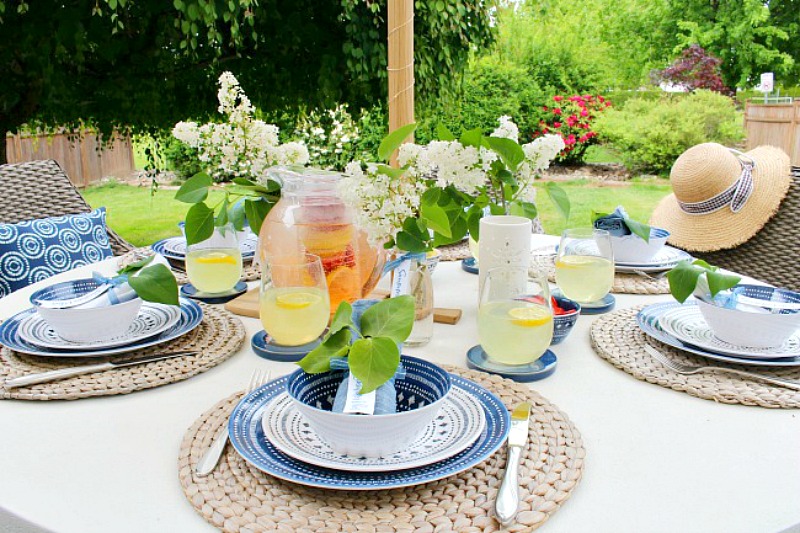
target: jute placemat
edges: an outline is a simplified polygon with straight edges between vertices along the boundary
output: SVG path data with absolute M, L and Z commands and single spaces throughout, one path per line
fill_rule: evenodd
M 239 350 L 247 336 L 241 319 L 222 309 L 201 304 L 204 318 L 199 326 L 185 335 L 169 342 L 139 351 L 118 355 L 116 359 L 198 349 L 199 355 L 180 357 L 146 364 L 114 369 L 41 384 L 7 390 L 2 386 L 5 380 L 23 375 L 85 364 L 90 364 L 113 360 L 114 357 L 84 359 L 50 358 L 29 356 L 15 352 L 3 346 L 0 352 L 0 399 L 39 400 L 72 400 L 97 396 L 124 394 L 181 381 L 214 367 L 227 359 Z
M 660 279 L 652 279 L 641 275 L 616 272 L 611 292 L 620 294 L 666 294 L 670 293 L 668 280 L 664 277 Z M 555 283 L 555 254 L 546 254 L 541 251 L 533 250 L 531 257 L 531 270 L 543 271 L 546 275 L 549 281 Z
M 800 408 L 800 392 L 755 380 L 726 373 L 706 372 L 690 375 L 679 374 L 667 368 L 644 351 L 644 346 L 648 343 L 675 361 L 686 364 L 728 366 L 772 376 L 794 379 L 800 379 L 800 367 L 760 367 L 733 365 L 707 359 L 673 348 L 647 336 L 636 324 L 636 315 L 641 307 L 622 309 L 598 318 L 593 322 L 591 329 L 592 345 L 598 354 L 615 366 L 639 379 L 701 398 L 724 403 L 749 405 L 773 408 Z
M 436 482 L 400 489 L 377 491 L 339 491 L 323 490 L 297 485 L 274 478 L 250 466 L 229 445 L 216 470 L 205 479 L 193 476 L 195 465 L 223 426 L 227 425 L 229 414 L 242 395 L 238 393 L 223 400 L 201 416 L 187 432 L 182 443 L 178 461 L 180 482 L 188 499 L 200 515 L 213 525 L 227 532 L 295 531 L 300 532 L 371 531 L 495 531 L 501 529 L 493 514 L 493 507 L 506 459 L 505 447 L 472 469 Z M 521 461 L 521 507 L 515 524 L 507 531 L 531 531 L 542 525 L 571 495 L 582 475 L 585 452 L 580 434 L 565 414 L 538 394 L 515 382 L 475 371 L 447 367 L 450 371 L 476 382 L 497 394 L 510 409 L 523 400 L 532 403 L 530 443 Z
M 135 249 L 123 255 L 118 258 L 118 267 L 122 268 L 132 263 L 154 254 L 153 249 L 146 247 Z M 260 266 L 248 261 L 244 265 L 241 279 L 246 282 L 253 281 L 261 280 L 261 271 Z M 188 277 L 184 271 L 178 270 L 173 267 L 172 270 L 179 285 L 184 285 L 190 282 Z
M 460 242 L 448 245 L 436 247 L 441 253 L 441 261 L 458 261 L 472 256 L 472 255 L 469 249 L 469 245 L 467 240 L 462 240 Z

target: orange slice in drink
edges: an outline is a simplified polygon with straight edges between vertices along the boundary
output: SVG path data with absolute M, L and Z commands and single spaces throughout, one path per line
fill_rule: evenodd
M 517 307 L 509 310 L 508 314 L 512 319 L 513 324 L 525 327 L 534 327 L 544 325 L 552 320 L 552 316 L 546 309 L 538 307 Z
M 338 303 L 344 300 L 352 301 L 361 297 L 361 283 L 357 272 L 352 268 L 341 266 L 328 273 L 326 276 L 332 307 L 338 306 Z

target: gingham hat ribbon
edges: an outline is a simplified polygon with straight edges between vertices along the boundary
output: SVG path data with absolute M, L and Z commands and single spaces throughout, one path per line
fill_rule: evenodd
M 754 187 L 752 172 L 756 164 L 754 160 L 738 151 L 731 149 L 738 157 L 742 170 L 740 177 L 727 189 L 719 194 L 709 199 L 698 202 L 691 203 L 678 201 L 680 208 L 686 213 L 692 215 L 706 215 L 720 210 L 729 205 L 733 213 L 739 212 L 745 205 L 753 191 Z

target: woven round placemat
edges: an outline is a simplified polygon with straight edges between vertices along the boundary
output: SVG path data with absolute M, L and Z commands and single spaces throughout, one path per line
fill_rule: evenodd
M 122 268 L 137 261 L 154 254 L 153 250 L 147 246 L 141 248 L 137 248 L 123 255 L 118 258 L 118 268 Z M 261 280 L 261 271 L 260 266 L 250 262 L 244 264 L 241 279 L 246 282 L 253 281 Z M 172 270 L 179 285 L 184 285 L 189 283 L 189 279 L 185 272 L 173 268 Z
M 116 359 L 198 349 L 199 354 L 92 373 L 52 382 L 6 390 L 3 386 L 4 380 L 28 374 L 108 361 L 115 357 L 85 359 L 38 357 L 21 354 L 4 347 L 0 351 L 0 399 L 39 400 L 71 400 L 99 396 L 124 394 L 181 381 L 214 367 L 227 359 L 239 350 L 245 340 L 246 332 L 240 319 L 223 309 L 212 307 L 201 303 L 203 318 L 199 326 L 185 335 L 171 341 L 136 352 L 130 352 L 116 356 Z
M 465 239 L 457 243 L 436 247 L 441 253 L 441 261 L 458 261 L 472 256 L 469 247 L 468 240 Z
M 648 343 L 670 358 L 683 364 L 724 366 L 753 371 L 767 375 L 792 379 L 800 379 L 800 367 L 757 367 L 727 364 L 717 361 L 713 361 L 673 348 L 647 336 L 636 324 L 636 315 L 642 306 L 634 308 L 622 309 L 597 318 L 591 326 L 591 341 L 596 352 L 610 363 L 639 379 L 701 398 L 718 402 L 775 408 L 800 408 L 800 392 L 727 373 L 705 372 L 689 375 L 679 374 L 667 368 L 644 351 L 644 346 Z
M 223 426 L 227 425 L 229 414 L 243 394 L 238 393 L 223 400 L 201 416 L 187 432 L 182 443 L 178 461 L 180 482 L 188 499 L 200 515 L 213 525 L 227 532 L 293 531 L 299 532 L 370 531 L 448 531 L 471 532 L 500 530 L 500 526 L 493 515 L 493 507 L 506 461 L 505 447 L 474 468 L 442 480 L 400 489 L 377 491 L 333 491 L 306 487 L 279 480 L 252 467 L 229 446 L 215 471 L 205 479 L 193 476 L 195 465 Z M 530 444 L 523 455 L 520 472 L 521 486 L 520 492 L 521 506 L 515 523 L 507 531 L 531 531 L 542 525 L 571 495 L 582 475 L 585 452 L 580 434 L 565 414 L 538 394 L 525 386 L 499 377 L 475 371 L 447 367 L 449 371 L 479 383 L 499 396 L 510 409 L 523 400 L 532 402 Z
M 623 294 L 667 294 L 670 292 L 669 287 L 669 283 L 666 277 L 655 279 L 636 274 L 629 274 L 616 272 L 614 279 L 614 283 L 611 290 L 612 293 Z M 531 270 L 542 271 L 545 273 L 549 281 L 555 283 L 555 254 L 548 254 L 541 251 L 533 250 L 531 257 Z

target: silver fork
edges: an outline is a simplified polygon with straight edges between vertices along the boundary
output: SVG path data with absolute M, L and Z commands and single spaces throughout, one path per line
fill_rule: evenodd
M 698 366 L 681 363 L 672 360 L 648 344 L 646 344 L 645 349 L 652 357 L 668 368 L 680 374 L 689 375 L 704 372 L 721 372 L 733 374 L 760 380 L 769 383 L 795 390 L 800 390 L 800 382 L 793 380 L 783 378 L 768 376 L 762 374 L 725 367 L 712 365 Z
M 204 477 L 210 474 L 216 467 L 224 449 L 228 441 L 228 433 L 227 426 L 224 426 L 195 467 L 195 474 L 200 477 Z M 271 374 L 269 370 L 264 371 L 256 369 L 254 371 L 245 394 L 248 394 L 262 385 L 269 381 Z

